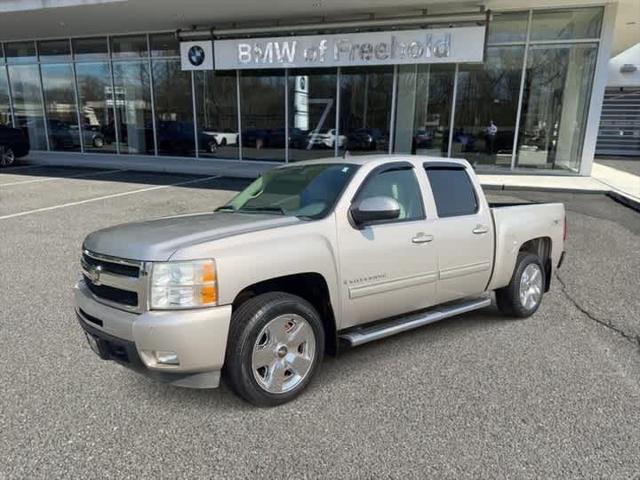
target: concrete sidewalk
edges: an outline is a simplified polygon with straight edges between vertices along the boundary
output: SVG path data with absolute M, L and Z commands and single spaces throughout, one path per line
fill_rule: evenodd
M 141 171 L 152 171 L 170 173 L 184 173 L 198 175 L 217 175 L 240 178 L 254 178 L 274 166 L 281 165 L 281 162 L 262 162 L 216 159 L 199 159 L 179 157 L 128 156 L 107 154 L 71 154 L 63 152 L 33 152 L 25 159 L 32 164 L 81 167 L 118 168 Z M 582 193 L 601 193 L 606 194 L 640 211 L 640 175 L 634 174 L 637 170 L 626 167 L 624 170 L 601 164 L 597 159 L 593 166 L 592 177 L 549 175 L 513 175 L 479 174 L 483 186 L 488 189 L 505 190 L 528 190 Z
M 492 175 L 480 174 L 481 183 L 485 188 L 503 190 L 537 190 L 563 192 L 604 193 L 627 205 L 640 210 L 640 175 L 636 175 L 635 171 L 625 166 L 624 170 L 601 164 L 596 160 L 593 165 L 591 177 L 565 176 L 517 175 Z

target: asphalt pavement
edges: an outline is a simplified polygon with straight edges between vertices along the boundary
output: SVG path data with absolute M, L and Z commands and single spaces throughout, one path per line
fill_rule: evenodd
M 80 246 L 85 235 L 96 229 L 124 222 L 190 212 L 212 211 L 246 183 L 242 180 L 179 175 L 39 167 L 21 167 L 0 172 L 0 478 L 368 478 L 637 478 L 640 471 L 640 253 L 640 215 L 602 195 L 509 192 L 507 196 L 536 201 L 564 201 L 568 207 L 569 233 L 566 261 L 538 313 L 526 320 L 503 319 L 494 308 L 458 317 L 330 357 L 309 389 L 294 402 L 274 409 L 256 409 L 234 396 L 226 387 L 211 391 L 194 391 L 162 385 L 95 356 L 87 346 L 73 313 L 72 285 L 79 277 Z

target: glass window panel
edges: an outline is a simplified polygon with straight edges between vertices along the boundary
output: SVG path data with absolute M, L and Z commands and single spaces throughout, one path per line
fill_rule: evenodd
M 378 67 L 368 68 L 360 67 L 358 68 L 346 68 L 341 71 L 340 92 L 340 134 L 346 137 L 344 147 L 352 154 L 388 153 L 390 134 L 393 76 L 393 69 L 389 67 Z
M 12 122 L 10 105 L 9 98 L 9 92 L 6 69 L 4 68 L 0 68 L 0 125 L 12 126 Z
M 147 57 L 147 42 L 146 35 L 138 35 L 134 36 L 111 37 L 111 53 L 113 58 L 132 58 Z
M 119 62 L 113 64 L 114 72 L 114 92 L 120 147 L 121 153 L 138 154 L 154 154 L 154 148 L 149 70 L 147 62 Z
M 209 157 L 233 159 L 239 159 L 239 145 L 236 71 L 196 71 L 195 76 L 195 85 L 196 107 L 199 142 L 199 157 Z
M 69 40 L 64 40 L 44 41 L 38 43 L 38 53 L 41 62 L 67 62 L 71 60 Z
M 515 46 L 511 47 L 488 47 L 484 64 L 462 64 L 459 68 L 458 85 L 451 157 L 465 157 L 475 167 L 487 166 L 510 168 L 514 139 L 515 126 L 524 52 L 524 47 Z
M 448 137 L 447 133 L 450 129 L 450 121 L 453 96 L 453 88 L 455 73 L 455 65 L 437 65 L 418 65 L 417 95 L 413 142 L 412 143 L 413 153 L 436 156 L 446 156 L 448 149 Z
M 72 39 L 74 58 L 79 61 L 94 60 L 102 60 L 108 58 L 108 52 L 107 39 L 103 37 L 98 37 L 94 38 Z
M 315 158 L 334 157 L 336 141 L 340 147 L 344 143 L 345 137 L 341 135 L 337 138 L 335 126 L 336 106 L 336 69 L 290 70 L 288 86 L 289 106 L 289 162 Z
M 80 134 L 77 115 L 75 96 L 73 85 L 73 73 L 71 64 L 56 64 L 54 65 L 42 65 L 41 70 L 47 116 L 49 143 L 51 150 L 80 150 Z
M 150 39 L 151 55 L 155 57 L 172 56 L 180 56 L 180 51 L 179 42 L 174 33 L 167 33 L 165 34 L 160 34 L 150 35 Z
M 154 86 L 156 121 L 156 136 L 159 155 L 195 156 L 195 133 L 193 119 L 193 108 L 190 72 L 181 71 L 181 65 L 179 60 L 154 60 L 152 65 Z
M 112 90 L 111 85 L 111 76 L 108 63 L 104 62 L 97 63 L 76 63 L 76 72 L 81 120 L 81 127 L 85 151 L 96 152 L 112 152 L 116 151 L 115 140 L 115 127 Z
M 380 196 L 393 198 L 397 201 L 400 207 L 400 213 L 398 217 L 385 223 L 390 223 L 398 221 L 416 220 L 425 218 L 422 200 L 422 194 L 413 169 L 399 169 L 395 170 L 387 170 L 367 179 L 365 184 L 358 193 L 357 201 L 360 202 L 366 199 Z
M 468 175 L 464 169 L 456 169 L 426 168 L 427 173 L 439 217 L 442 218 L 474 214 L 478 209 L 478 204 L 474 188 Z
M 5 50 L 5 54 L 7 58 L 7 62 L 11 64 L 22 63 L 32 63 L 37 61 L 35 46 L 35 44 L 32 40 L 27 42 L 18 42 L 6 43 L 4 44 Z
M 529 12 L 514 12 L 512 13 L 494 13 L 493 18 L 489 23 L 487 37 L 488 44 L 494 43 L 513 42 L 524 42 L 526 39 L 526 34 Z
M 47 146 L 44 128 L 44 123 L 42 103 L 40 88 L 40 78 L 38 65 L 13 65 L 9 67 L 9 76 L 12 88 L 14 110 L 16 125 L 24 131 L 25 135 L 29 138 L 31 150 L 46 150 Z
M 529 52 L 519 134 L 519 142 L 517 154 L 517 166 L 521 168 L 536 168 L 578 170 L 585 131 L 589 102 L 597 52 L 597 44 L 580 44 L 578 45 L 557 45 L 532 47 Z
M 251 71 L 241 71 L 240 84 L 240 89 L 242 124 L 242 133 L 241 137 L 243 159 L 260 160 L 276 160 L 283 161 L 285 157 L 286 140 L 285 117 L 285 78 L 283 70 Z
M 552 10 L 534 11 L 532 21 L 531 40 L 585 39 L 589 38 L 596 39 L 600 37 L 600 33 L 603 11 L 601 7 L 558 10 Z

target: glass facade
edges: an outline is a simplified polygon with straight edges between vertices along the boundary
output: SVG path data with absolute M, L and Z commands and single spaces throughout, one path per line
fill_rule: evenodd
M 401 153 L 465 158 L 481 171 L 534 170 L 579 171 L 603 18 L 603 7 L 586 7 L 494 13 L 488 27 L 485 61 L 480 64 L 432 64 L 367 67 L 183 72 L 180 66 L 179 43 L 173 33 L 159 33 L 3 43 L 0 59 L 0 123 L 16 125 L 28 135 L 33 150 L 172 156 L 196 158 L 290 162 L 343 154 Z

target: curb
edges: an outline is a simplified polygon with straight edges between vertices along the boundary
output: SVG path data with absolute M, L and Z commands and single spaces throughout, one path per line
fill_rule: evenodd
M 576 189 L 568 188 L 546 187 L 525 186 L 503 185 L 485 185 L 481 183 L 483 190 L 502 191 L 523 191 L 540 192 L 563 193 L 592 194 L 607 194 L 611 191 L 607 189 Z
M 605 194 L 610 198 L 618 203 L 619 203 L 640 213 L 640 201 L 634 199 L 615 191 L 611 190 Z

